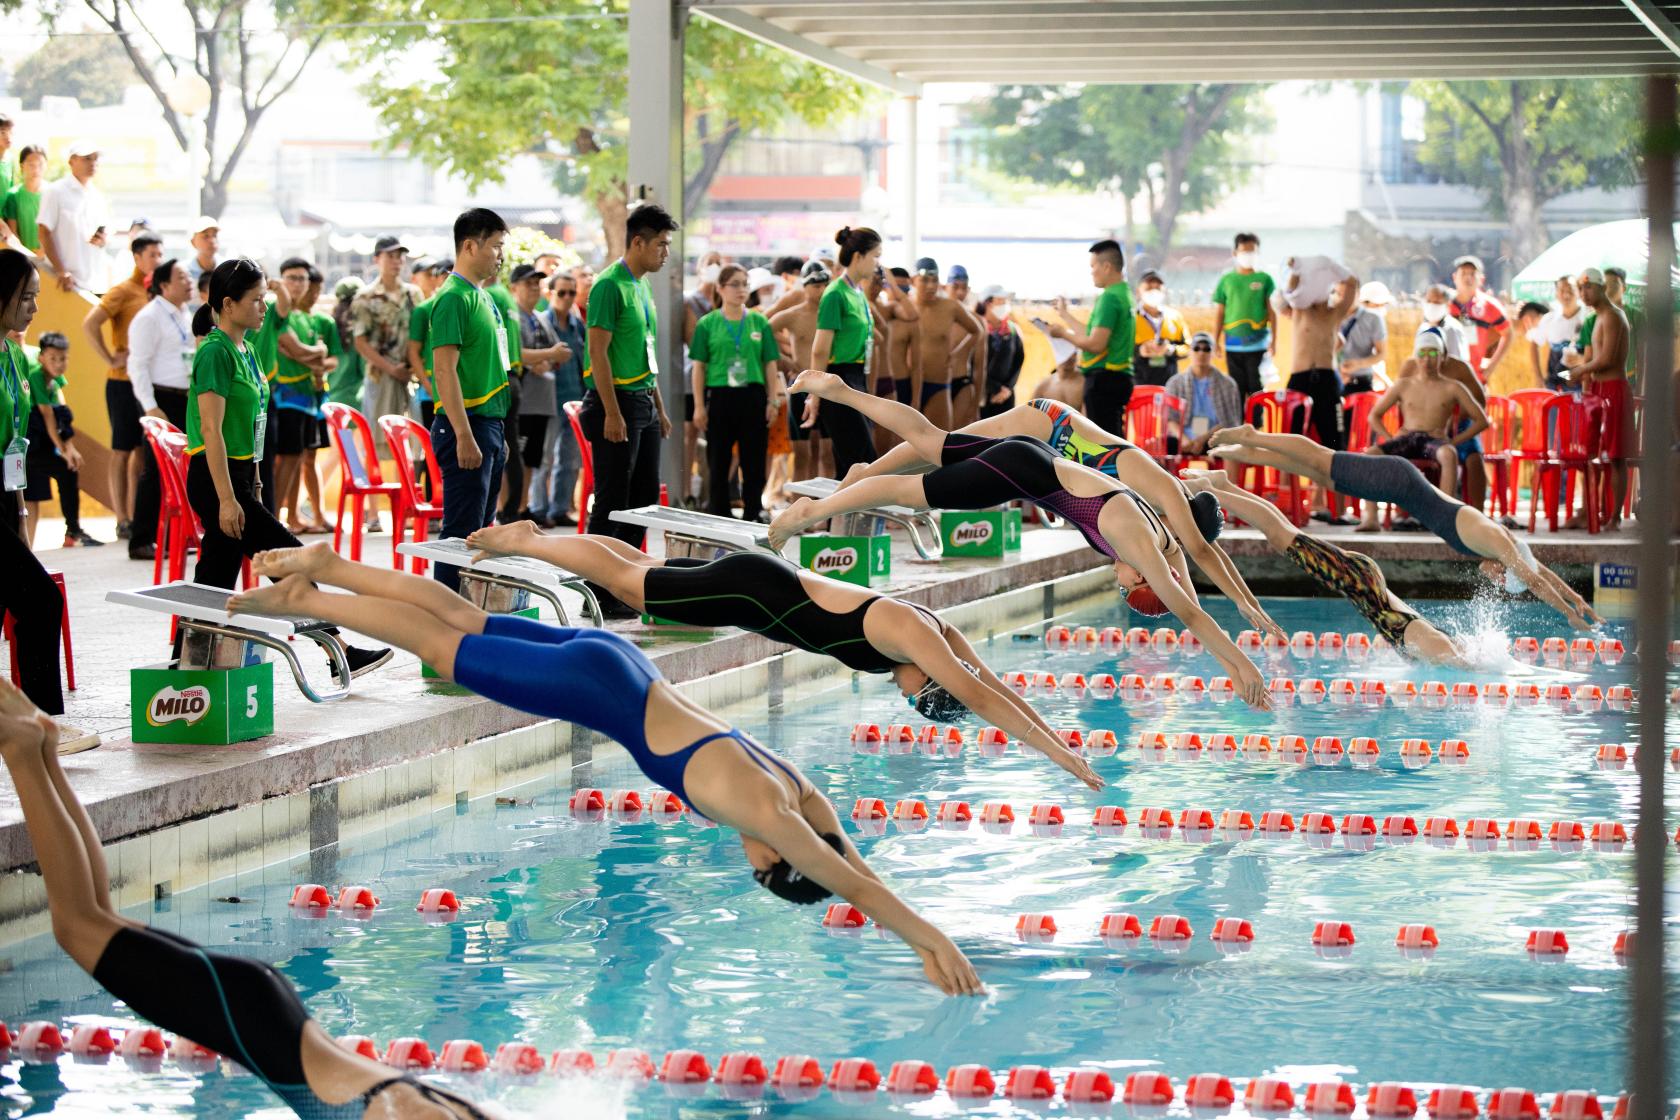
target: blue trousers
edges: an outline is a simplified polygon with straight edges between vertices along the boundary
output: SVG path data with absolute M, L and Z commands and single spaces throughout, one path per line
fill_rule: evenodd
M 445 412 L 440 410 L 434 414 L 430 432 L 443 483 L 443 513 L 440 538 L 463 538 L 493 522 L 506 459 L 503 419 L 468 415 L 469 426 L 483 458 L 477 468 L 465 469 L 459 466 L 455 433 Z M 434 578 L 452 589 L 458 589 L 458 567 L 434 564 Z

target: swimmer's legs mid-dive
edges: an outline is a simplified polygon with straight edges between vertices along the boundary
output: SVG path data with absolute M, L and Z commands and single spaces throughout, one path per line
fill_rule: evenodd
M 490 526 L 476 531 L 467 538 L 468 545 L 484 555 L 497 556 L 515 555 L 527 557 L 553 564 L 604 588 L 626 605 L 637 611 L 644 610 L 643 577 L 648 569 L 662 567 L 663 562 L 614 537 L 568 532 L 544 534 L 530 520 Z
M 788 540 L 810 527 L 835 516 L 883 506 L 896 505 L 919 509 L 929 508 L 921 475 L 890 475 L 865 479 L 821 499 L 801 497 L 773 518 L 769 531 L 771 547 L 779 551 Z
M 1216 447 L 1209 449 L 1210 455 L 1252 465 L 1275 468 L 1299 475 L 1326 487 L 1331 486 L 1332 451 L 1301 435 L 1259 432 L 1250 425 L 1244 424 L 1231 428 L 1221 429 L 1215 437 Z
M 823 400 L 825 407 L 838 406 L 852 408 L 877 424 L 897 434 L 913 447 L 916 455 L 926 461 L 937 465 L 942 459 L 942 451 L 948 432 L 932 423 L 913 407 L 891 399 L 860 392 L 851 388 L 837 375 L 811 370 L 801 373 L 789 391 L 810 394 Z

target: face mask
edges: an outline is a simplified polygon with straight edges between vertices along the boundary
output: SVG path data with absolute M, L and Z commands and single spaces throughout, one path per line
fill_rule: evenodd
M 1251 269 L 1256 267 L 1257 253 L 1253 251 L 1243 251 L 1235 254 L 1235 261 L 1239 267 Z
M 702 283 L 708 284 L 712 284 L 716 283 L 721 273 L 721 265 L 716 263 L 704 266 L 700 271 L 700 279 Z
M 995 301 L 989 305 L 992 312 L 995 317 L 1000 320 L 1009 318 L 1012 312 L 1012 305 L 1006 301 Z
M 1141 301 L 1144 305 L 1153 309 L 1162 306 L 1164 293 L 1162 289 L 1144 289 L 1140 294 Z
M 1443 303 L 1425 303 L 1422 308 L 1422 314 L 1425 321 L 1432 323 L 1441 322 L 1445 317 L 1447 310 L 1447 305 Z

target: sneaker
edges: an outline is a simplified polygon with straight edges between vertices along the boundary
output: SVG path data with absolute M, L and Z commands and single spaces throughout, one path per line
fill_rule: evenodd
M 106 543 L 94 538 L 83 530 L 78 528 L 73 530 L 67 530 L 64 547 L 98 547 Z
M 359 677 L 384 665 L 391 660 L 394 651 L 388 647 L 373 649 L 349 646 L 346 649 L 346 658 L 352 679 Z
M 640 612 L 609 595 L 598 599 L 604 620 L 633 620 L 641 618 Z
M 119 520 L 117 524 L 116 533 L 117 540 L 125 540 L 129 539 L 131 530 L 131 523 L 126 520 Z
M 99 746 L 102 740 L 98 733 L 58 721 L 59 738 L 56 751 L 60 755 L 67 755 L 84 752 Z
M 131 543 L 128 549 L 128 556 L 130 560 L 145 561 L 153 561 L 156 556 L 156 546 L 152 544 L 144 544 L 136 546 Z
M 576 527 L 579 523 L 573 516 L 568 513 L 562 513 L 552 519 L 551 527 Z

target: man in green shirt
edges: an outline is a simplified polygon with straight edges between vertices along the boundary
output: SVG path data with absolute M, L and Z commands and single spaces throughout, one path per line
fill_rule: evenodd
M 0 112 L 0 198 L 4 196 L 14 186 L 15 176 L 12 167 L 5 158 L 12 145 L 12 134 L 13 122 L 8 115 Z
M 32 254 L 38 254 L 40 248 L 38 222 L 46 158 L 44 150 L 35 146 L 27 146 L 19 153 L 19 178 L 8 189 L 0 190 L 0 221 L 4 222 L 6 228 L 4 240 L 15 248 L 20 246 Z
M 1228 371 L 1245 398 L 1261 390 L 1261 368 L 1267 355 L 1275 356 L 1277 314 L 1270 301 L 1277 286 L 1270 274 L 1257 270 L 1260 238 L 1255 233 L 1241 232 L 1235 236 L 1233 244 L 1233 269 L 1223 274 L 1216 284 L 1213 296 L 1219 329 L 1215 331 L 1216 356 L 1222 352 L 1226 358 Z
M 1085 377 L 1084 412 L 1091 421 L 1109 432 L 1124 433 L 1125 411 L 1133 390 L 1132 362 L 1135 337 L 1135 324 L 1129 287 L 1124 280 L 1124 256 L 1118 242 L 1104 239 L 1089 247 L 1092 282 L 1101 291 L 1084 327 L 1069 313 L 1065 299 L 1058 298 L 1055 306 L 1063 321 L 1049 325 L 1051 336 L 1070 342 L 1082 353 L 1080 368 Z
M 657 330 L 651 288 L 645 277 L 664 268 L 677 222 L 661 207 L 647 203 L 632 210 L 627 220 L 625 256 L 598 275 L 591 290 L 587 315 L 589 367 L 579 419 L 593 454 L 594 504 L 588 531 L 614 536 L 640 548 L 644 536 L 643 529 L 610 520 L 612 511 L 658 502 L 660 445 L 672 427 L 657 386 Z M 609 595 L 600 601 L 618 615 L 627 610 Z
M 440 538 L 463 538 L 492 523 L 507 455 L 504 421 L 508 411 L 511 360 L 506 324 L 497 305 L 483 287 L 499 274 L 507 225 L 495 211 L 476 207 L 462 213 L 454 223 L 455 269 L 431 299 L 428 332 L 436 406 L 430 432 L 443 483 L 443 511 Z M 458 567 L 434 564 L 434 577 L 452 589 L 458 588 Z

